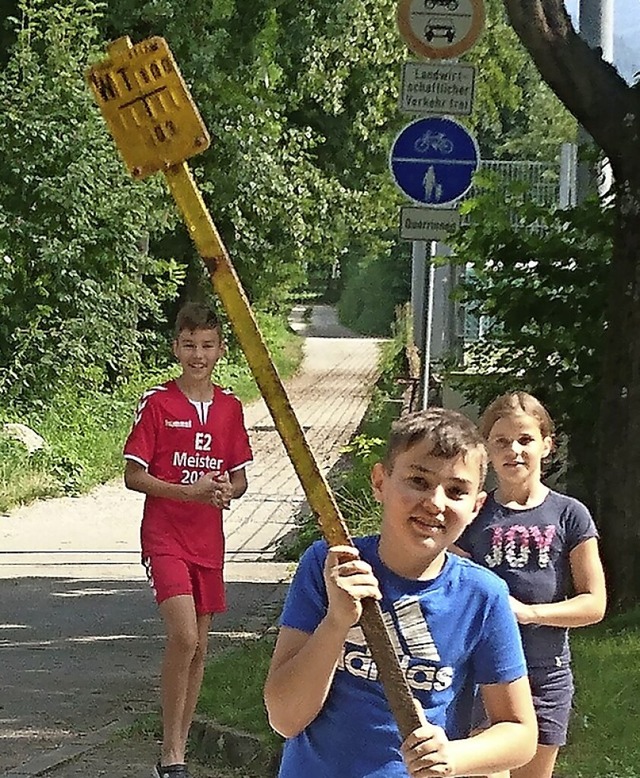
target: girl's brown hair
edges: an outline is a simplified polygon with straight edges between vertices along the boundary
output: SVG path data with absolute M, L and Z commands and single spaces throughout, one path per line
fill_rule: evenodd
M 506 416 L 523 413 L 535 419 L 538 423 L 543 437 L 553 437 L 554 431 L 554 424 L 548 412 L 542 403 L 533 395 L 520 391 L 503 394 L 492 401 L 482 414 L 479 425 L 480 431 L 484 438 L 487 439 L 492 428 L 497 421 Z

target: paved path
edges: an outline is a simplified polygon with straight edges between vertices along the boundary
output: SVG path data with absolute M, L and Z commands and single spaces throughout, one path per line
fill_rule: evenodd
M 3 693 L 0 699 L 0 777 L 45 774 L 60 778 L 76 775 L 82 762 L 63 770 L 48 770 L 65 749 L 80 749 L 109 736 L 108 724 L 157 707 L 157 672 L 162 646 L 162 631 L 139 563 L 138 532 L 143 499 L 113 481 L 80 498 L 63 498 L 40 502 L 0 517 L 0 675 Z M 263 401 L 247 406 L 246 413 L 256 460 L 249 472 L 249 490 L 226 517 L 229 612 L 213 621 L 212 652 L 264 629 L 272 620 L 285 591 L 290 566 L 273 560 L 278 541 L 293 529 L 304 495 Z M 286 384 L 288 395 L 322 470 L 328 473 L 361 419 L 377 372 L 379 341 L 357 338 L 336 323 L 332 309 L 316 306 L 310 326 L 302 323 L 302 309 L 295 310 L 292 325 L 305 333 L 305 359 L 299 375 Z

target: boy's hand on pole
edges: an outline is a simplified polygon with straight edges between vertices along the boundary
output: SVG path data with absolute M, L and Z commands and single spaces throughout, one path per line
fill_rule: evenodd
M 349 546 L 334 546 L 329 549 L 324 569 L 324 574 L 328 597 L 328 618 L 333 619 L 342 626 L 351 627 L 359 621 L 362 613 L 362 600 L 370 597 L 380 601 L 381 597 L 379 585 L 370 565 L 359 558 L 359 553 L 356 548 Z
M 451 744 L 444 730 L 440 727 L 428 723 L 423 710 L 417 701 L 414 701 L 423 725 L 408 736 L 400 748 L 408 772 L 411 778 L 439 778 L 456 775 Z

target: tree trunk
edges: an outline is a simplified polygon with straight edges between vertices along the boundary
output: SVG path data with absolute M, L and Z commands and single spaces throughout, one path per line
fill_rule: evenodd
M 545 80 L 568 109 L 589 133 L 611 162 L 614 178 L 616 221 L 607 314 L 607 331 L 599 418 L 593 422 L 598 458 L 596 485 L 596 518 L 600 529 L 611 602 L 619 608 L 640 600 L 640 500 L 638 496 L 640 467 L 640 85 L 630 87 L 611 65 L 603 61 L 599 50 L 590 48 L 575 31 L 562 0 L 503 0 L 511 23 Z
M 599 469 L 597 481 L 597 515 L 601 531 L 603 552 L 609 581 L 610 599 L 615 606 L 622 607 L 637 603 L 640 598 L 640 284 L 640 175 L 632 180 L 624 180 L 616 185 L 616 222 L 607 315 L 608 324 L 602 386 L 602 403 L 599 424 Z M 629 149 L 630 154 L 638 154 L 637 150 Z

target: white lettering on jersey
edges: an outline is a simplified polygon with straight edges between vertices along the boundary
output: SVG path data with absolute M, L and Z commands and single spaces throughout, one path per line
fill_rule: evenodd
M 209 433 L 197 432 L 195 435 L 194 448 L 200 451 L 211 451 L 212 435 Z
M 165 427 L 172 428 L 192 428 L 192 420 L 186 420 L 183 421 L 179 420 L 173 420 L 165 419 L 164 423 Z
M 182 467 L 203 469 L 209 471 L 219 471 L 222 467 L 223 459 L 205 455 L 192 455 L 187 452 L 174 452 L 172 464 L 176 467 Z

